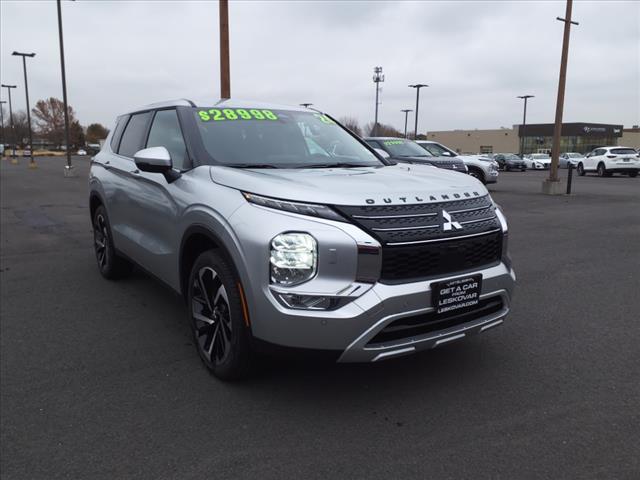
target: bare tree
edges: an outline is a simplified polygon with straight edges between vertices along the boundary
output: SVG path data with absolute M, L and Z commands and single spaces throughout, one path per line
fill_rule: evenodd
M 394 126 L 378 123 L 377 129 L 376 136 L 395 137 L 404 137 L 404 134 L 393 127 Z M 368 132 L 368 135 L 373 135 L 374 131 L 374 126 L 375 128 L 374 122 L 369 122 L 365 127 L 365 132 Z
M 87 127 L 86 132 L 86 139 L 87 143 L 93 144 L 97 144 L 101 140 L 105 139 L 109 135 L 109 130 L 100 123 L 92 123 Z
M 65 137 L 64 106 L 62 101 L 53 97 L 46 100 L 39 100 L 36 105 L 32 110 L 36 125 L 40 134 L 47 138 L 51 143 L 57 146 L 62 145 Z M 70 126 L 76 121 L 75 117 L 75 113 L 71 106 L 68 107 L 69 124 Z
M 344 116 L 339 118 L 339 122 L 344 126 L 350 130 L 355 134 L 362 137 L 362 130 L 356 118 L 348 116 Z

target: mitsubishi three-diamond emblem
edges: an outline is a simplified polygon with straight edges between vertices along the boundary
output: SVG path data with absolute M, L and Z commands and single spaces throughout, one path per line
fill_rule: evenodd
M 463 228 L 460 223 L 456 222 L 457 221 L 452 221 L 451 216 L 447 211 L 443 209 L 442 211 L 443 223 L 443 231 L 457 230 Z

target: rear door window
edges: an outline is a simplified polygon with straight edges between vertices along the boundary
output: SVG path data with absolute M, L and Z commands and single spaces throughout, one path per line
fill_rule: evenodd
M 153 112 L 146 112 L 132 115 L 123 133 L 118 152 L 121 156 L 132 157 L 138 151 L 144 148 L 148 126 L 152 113 Z
M 117 123 L 112 136 L 110 144 L 112 151 L 117 152 L 123 130 L 127 123 L 130 116 L 126 115 L 118 118 Z

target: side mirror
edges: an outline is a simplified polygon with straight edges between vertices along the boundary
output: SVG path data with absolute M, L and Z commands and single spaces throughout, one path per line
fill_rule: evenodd
M 165 173 L 172 169 L 172 161 L 168 150 L 162 146 L 153 147 L 140 150 L 134 154 L 134 161 L 137 167 L 142 171 L 153 173 Z
M 374 148 L 375 151 L 381 156 L 386 159 L 390 158 L 390 156 L 387 152 L 383 150 L 378 148 Z

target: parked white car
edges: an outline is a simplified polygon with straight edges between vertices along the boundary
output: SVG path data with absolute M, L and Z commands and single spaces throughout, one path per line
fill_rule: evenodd
M 577 170 L 579 175 L 584 175 L 588 172 L 596 172 L 600 177 L 613 175 L 615 173 L 623 173 L 635 178 L 640 170 L 640 155 L 633 148 L 617 146 L 610 146 L 597 148 L 587 154 L 585 158 L 578 163 Z
M 542 170 L 550 168 L 551 162 L 551 158 L 548 154 L 540 153 L 525 155 L 524 159 L 527 169 Z
M 76 154 L 80 156 L 86 156 L 87 154 L 86 150 L 83 149 L 79 149 Z
M 485 184 L 496 183 L 498 178 L 498 163 L 490 158 L 482 155 L 460 155 L 451 149 L 437 142 L 425 140 L 418 140 L 415 142 L 432 154 L 437 156 L 454 157 L 462 160 L 468 169 L 468 174 L 478 179 Z

